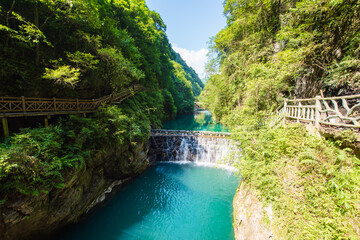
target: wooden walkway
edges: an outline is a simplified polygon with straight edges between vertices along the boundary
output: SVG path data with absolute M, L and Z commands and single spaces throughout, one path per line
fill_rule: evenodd
M 70 99 L 48 98 L 38 98 L 16 97 L 0 97 L 0 117 L 15 117 L 28 116 L 51 115 L 73 114 L 80 113 L 86 113 L 93 112 L 97 111 L 98 107 L 104 104 L 115 103 L 113 104 L 120 103 L 143 89 L 140 85 L 135 85 L 133 89 L 128 89 L 118 94 L 113 95 L 109 95 L 98 99 L 88 100 Z
M 7 118 L 12 117 L 37 116 L 48 116 L 45 120 L 45 125 L 47 125 L 47 119 L 52 115 L 63 115 L 95 112 L 101 106 L 105 104 L 118 104 L 144 89 L 141 85 L 134 85 L 131 89 L 127 89 L 120 93 L 114 95 L 110 95 L 97 99 L 88 100 L 70 99 L 48 98 L 12 97 L 0 97 L 0 118 L 2 118 L 2 123 L 4 131 L 4 135 L 8 136 L 9 134 Z

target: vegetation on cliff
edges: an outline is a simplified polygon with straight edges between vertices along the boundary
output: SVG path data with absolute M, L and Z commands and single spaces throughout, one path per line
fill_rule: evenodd
M 60 188 L 64 186 L 64 180 L 63 175 L 69 168 L 82 168 L 86 167 L 88 159 L 94 158 L 97 153 L 109 151 L 109 149 L 120 149 L 127 146 L 139 144 L 147 141 L 150 135 L 150 125 L 151 119 L 148 113 L 139 109 L 140 102 L 136 100 L 130 100 L 123 107 L 111 106 L 102 108 L 93 117 L 85 118 L 74 115 L 63 119 L 56 125 L 46 128 L 24 129 L 19 133 L 5 140 L 0 146 L 0 196 L 4 197 L 6 193 L 19 191 L 24 194 L 29 194 L 38 195 L 40 191 L 47 192 L 54 188 Z
M 271 225 L 277 239 L 319 239 L 319 235 L 325 239 L 358 239 L 359 233 L 360 179 L 360 159 L 352 154 L 352 149 L 340 149 L 341 142 L 334 142 L 315 136 L 311 136 L 302 125 L 291 125 L 275 127 L 266 125 L 256 130 L 235 129 L 235 139 L 240 142 L 244 154 L 236 166 L 243 177 L 243 181 L 253 189 L 259 198 L 263 200 L 266 205 L 271 205 L 274 215 Z
M 280 126 L 278 120 L 272 118 L 283 102 L 283 98 L 305 98 L 320 95 L 320 90 L 332 96 L 359 92 L 360 48 L 360 2 L 355 0 L 328 1 L 322 0 L 279 1 L 257 0 L 225 0 L 224 5 L 224 12 L 227 17 L 227 25 L 212 41 L 212 58 L 207 67 L 211 75 L 200 97 L 201 104 L 213 113 L 218 120 L 230 126 L 243 151 L 243 155 L 237 166 L 245 182 L 268 204 L 274 208 L 274 218 L 271 223 L 278 239 L 358 239 L 360 235 L 359 215 L 360 209 L 360 160 L 348 149 L 340 150 L 341 143 L 328 141 L 319 137 L 310 136 L 302 126 Z

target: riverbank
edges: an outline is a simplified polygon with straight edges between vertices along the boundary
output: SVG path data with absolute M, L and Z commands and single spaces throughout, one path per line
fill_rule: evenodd
M 273 216 L 272 207 L 270 206 L 265 207 L 262 201 L 258 199 L 251 188 L 247 186 L 245 182 L 241 182 L 237 189 L 236 194 L 233 200 L 233 226 L 236 240 L 260 239 L 264 240 L 273 238 L 273 234 L 271 230 L 271 223 Z
M 37 239 L 46 238 L 58 229 L 66 225 L 78 222 L 80 218 L 94 208 L 100 203 L 105 200 L 107 194 L 111 193 L 112 189 L 120 186 L 134 177 L 140 174 L 148 167 L 147 152 L 147 144 L 140 144 L 136 146 L 123 146 L 122 151 L 112 149 L 108 149 L 105 154 L 97 154 L 91 158 L 87 159 L 84 166 L 70 169 L 63 173 L 64 179 L 64 185 L 60 188 L 54 188 L 49 191 L 43 191 L 36 195 L 24 195 L 20 193 L 13 193 L 2 195 L 7 200 L 2 206 L 2 219 L 0 227 L 1 239 Z
M 50 126 L 46 128 L 23 129 L 21 133 L 15 134 L 0 145 L 1 149 L 0 156 L 1 169 L 0 174 L 0 208 L 1 212 L 0 227 L 0 239 L 33 239 L 48 235 L 65 225 L 76 222 L 99 203 L 105 199 L 106 195 L 115 187 L 140 174 L 148 167 L 149 163 L 147 156 L 150 131 L 150 121 L 145 121 L 147 116 L 140 113 L 135 113 L 125 107 L 107 107 L 92 117 L 84 118 L 75 115 L 61 121 L 55 126 Z
M 235 130 L 233 134 L 243 148 L 243 155 L 236 167 L 240 172 L 243 178 L 234 202 L 234 227 L 237 231 L 237 239 L 243 239 L 242 233 L 249 231 L 252 235 L 247 239 L 255 239 L 263 233 L 262 229 L 268 229 L 265 233 L 268 238 L 277 239 L 319 239 L 319 235 L 325 239 L 359 239 L 360 235 L 359 207 L 360 203 L 360 160 L 353 154 L 351 149 L 339 149 L 341 142 L 335 142 L 316 136 L 309 135 L 305 127 L 295 124 L 290 124 L 285 127 L 281 126 L 273 127 L 266 125 L 254 131 L 248 131 Z M 254 229 L 254 225 L 259 227 Z

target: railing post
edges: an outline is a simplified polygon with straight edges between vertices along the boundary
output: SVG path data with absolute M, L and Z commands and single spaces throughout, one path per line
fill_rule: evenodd
M 48 117 L 47 115 L 44 119 L 44 124 L 46 128 L 49 126 L 48 121 Z
M 306 108 L 301 107 L 303 108 L 301 110 L 302 116 L 301 114 L 302 119 L 306 119 Z M 303 106 L 302 103 L 301 106 Z
M 25 114 L 26 111 L 25 98 L 24 96 L 21 97 L 22 101 L 22 105 L 23 111 Z
M 3 117 L 2 120 L 3 129 L 4 133 L 4 136 L 7 137 L 9 136 L 9 131 L 7 118 Z
M 315 101 L 316 101 L 315 106 L 315 128 L 318 129 L 319 129 L 320 125 L 321 115 L 321 104 L 320 100 L 321 98 L 320 96 L 316 96 Z
M 53 100 L 54 108 L 54 112 L 56 112 L 57 111 L 56 106 L 56 98 L 54 96 Z
M 77 105 L 77 110 L 79 113 L 79 99 L 76 99 Z

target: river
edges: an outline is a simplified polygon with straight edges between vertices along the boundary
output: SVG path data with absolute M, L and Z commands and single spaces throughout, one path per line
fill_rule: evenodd
M 146 240 L 178 240 L 182 239 L 203 240 L 219 239 L 223 240 L 234 239 L 234 235 L 232 227 L 232 201 L 240 179 L 233 175 L 231 171 L 220 168 L 215 168 L 210 164 L 203 166 L 204 162 L 194 163 L 185 161 L 160 163 L 149 169 L 141 176 L 124 187 L 103 207 L 98 209 L 78 224 L 68 227 L 56 238 L 60 240 L 71 240 L 80 239 L 93 240 L 97 239 L 112 240 L 133 240 L 137 239 Z M 207 112 L 202 112 L 203 115 L 191 116 L 192 115 L 180 116 L 175 120 L 164 124 L 164 128 L 195 130 L 228 131 L 225 127 L 212 121 Z M 184 129 L 189 124 L 194 127 Z
M 104 207 L 99 209 L 84 221 L 63 232 L 58 239 L 67 240 L 77 240 L 81 239 L 92 240 L 106 239 L 113 240 L 154 239 L 158 240 L 175 239 L 209 240 L 214 239 L 234 239 L 231 220 L 232 212 L 232 200 L 238 184 L 239 180 L 226 170 L 198 166 L 190 164 L 160 163 L 117 193 L 115 197 Z
M 185 130 L 200 131 L 223 132 L 229 132 L 229 130 L 223 125 L 213 120 L 210 112 L 206 110 L 200 110 L 202 111 L 197 111 L 193 116 L 192 114 L 186 115 L 180 115 L 176 117 L 176 119 L 164 123 L 163 128 L 163 129 L 174 130 Z

